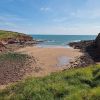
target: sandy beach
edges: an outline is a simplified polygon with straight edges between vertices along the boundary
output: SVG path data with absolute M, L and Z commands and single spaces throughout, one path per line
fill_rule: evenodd
M 52 47 L 48 48 L 37 47 L 33 46 L 35 47 L 25 47 L 18 50 L 16 51 L 22 53 L 27 54 L 34 57 L 35 59 L 35 63 L 31 65 L 34 71 L 33 70 L 31 74 L 30 72 L 30 75 L 37 76 L 44 76 L 50 74 L 52 72 L 54 72 L 62 70 L 65 68 L 67 68 L 70 61 L 71 60 L 72 60 L 76 57 L 78 57 L 82 55 L 81 51 L 80 53 L 79 50 L 71 48 L 63 48 L 59 47 L 55 48 Z

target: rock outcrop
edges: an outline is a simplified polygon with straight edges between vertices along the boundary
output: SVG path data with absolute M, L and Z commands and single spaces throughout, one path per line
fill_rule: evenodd
M 100 33 L 99 33 L 95 40 L 91 40 L 85 41 L 75 42 L 69 43 L 70 46 L 76 49 L 80 49 L 80 51 L 84 53 L 84 56 L 80 58 L 78 59 L 80 59 L 84 62 L 86 63 L 82 65 L 80 63 L 78 66 L 81 65 L 81 66 L 86 65 L 91 65 L 92 64 L 93 66 L 93 63 L 100 63 Z
M 69 43 L 69 46 L 73 47 L 75 49 L 80 49 L 82 53 L 83 52 L 86 52 L 89 46 L 90 48 L 91 46 L 94 47 L 95 45 L 95 41 L 93 40 L 86 40 L 88 41 L 83 40 L 85 41 L 73 42 Z
M 21 43 L 29 41 L 33 41 L 33 40 L 32 36 L 24 34 L 25 33 L 21 33 L 9 31 L 0 30 L 0 40 L 2 43 L 9 44 L 17 43 Z
M 95 43 L 96 47 L 100 49 L 100 32 L 95 40 Z
M 73 62 L 72 60 L 70 63 L 70 68 L 74 68 L 85 67 L 89 65 L 94 65 L 95 63 L 91 57 L 91 56 L 88 55 L 88 53 L 85 53 L 85 54 L 79 57 L 76 57 Z

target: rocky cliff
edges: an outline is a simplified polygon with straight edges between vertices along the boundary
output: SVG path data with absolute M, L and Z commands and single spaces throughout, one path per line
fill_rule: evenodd
M 95 40 L 95 43 L 96 47 L 100 49 L 100 33 L 99 33 Z
M 29 35 L 27 35 L 23 33 L 21 33 L 9 31 L 0 30 L 0 41 L 3 42 L 10 43 L 19 42 L 23 42 L 32 41 L 34 39 Z

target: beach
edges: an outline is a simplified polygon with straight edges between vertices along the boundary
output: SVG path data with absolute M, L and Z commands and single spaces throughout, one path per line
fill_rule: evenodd
M 1 0 L 0 3 L 0 100 L 100 100 L 100 9 L 99 11 L 100 5 L 100 0 Z
M 16 51 L 17 52 L 19 52 L 23 54 L 28 54 L 29 56 L 33 56 L 35 58 L 35 62 L 34 64 L 32 63 L 31 65 L 34 71 L 33 70 L 31 74 L 30 72 L 31 77 L 32 75 L 37 77 L 39 76 L 43 76 L 48 75 L 53 72 L 60 71 L 64 69 L 67 69 L 70 61 L 75 59 L 75 57 L 78 57 L 82 55 L 82 54 L 78 49 L 68 48 L 54 47 L 56 48 L 52 47 L 49 48 L 48 46 L 47 48 L 39 47 L 35 46 L 31 47 L 28 46 L 28 47 L 21 48 Z
M 1 35 L 1 55 L 0 66 L 1 64 L 0 71 L 1 71 L 0 84 L 2 84 L 2 85 L 14 82 L 21 80 L 25 78 L 32 77 L 41 77 L 50 75 L 52 73 L 57 72 L 61 72 L 64 70 L 66 70 L 76 68 L 89 66 L 90 65 L 95 63 L 86 51 L 87 50 L 86 48 L 91 45 L 92 41 L 91 39 L 95 37 L 95 36 L 85 36 L 76 35 L 78 36 L 69 35 L 71 36 L 65 35 L 37 35 L 31 36 L 20 33 L 10 32 L 11 36 L 11 38 L 6 37 L 6 41 L 5 38 L 4 39 L 6 33 L 7 36 L 9 36 L 9 32 L 7 31 L 1 31 L 2 34 L 2 32 L 5 34 Z M 79 41 L 79 42 L 76 40 L 80 39 L 83 40 L 84 38 L 89 39 L 90 39 L 89 43 L 88 41 L 83 42 L 85 41 Z M 77 41 L 77 42 L 70 42 L 72 41 Z

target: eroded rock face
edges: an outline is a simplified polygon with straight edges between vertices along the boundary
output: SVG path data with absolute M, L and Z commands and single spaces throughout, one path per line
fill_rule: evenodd
M 25 41 L 23 42 L 29 41 L 33 41 L 33 38 L 31 36 L 27 35 L 21 35 L 23 34 L 19 35 L 16 37 L 16 40 L 21 41 Z
M 100 32 L 95 40 L 95 43 L 96 47 L 100 49 Z

